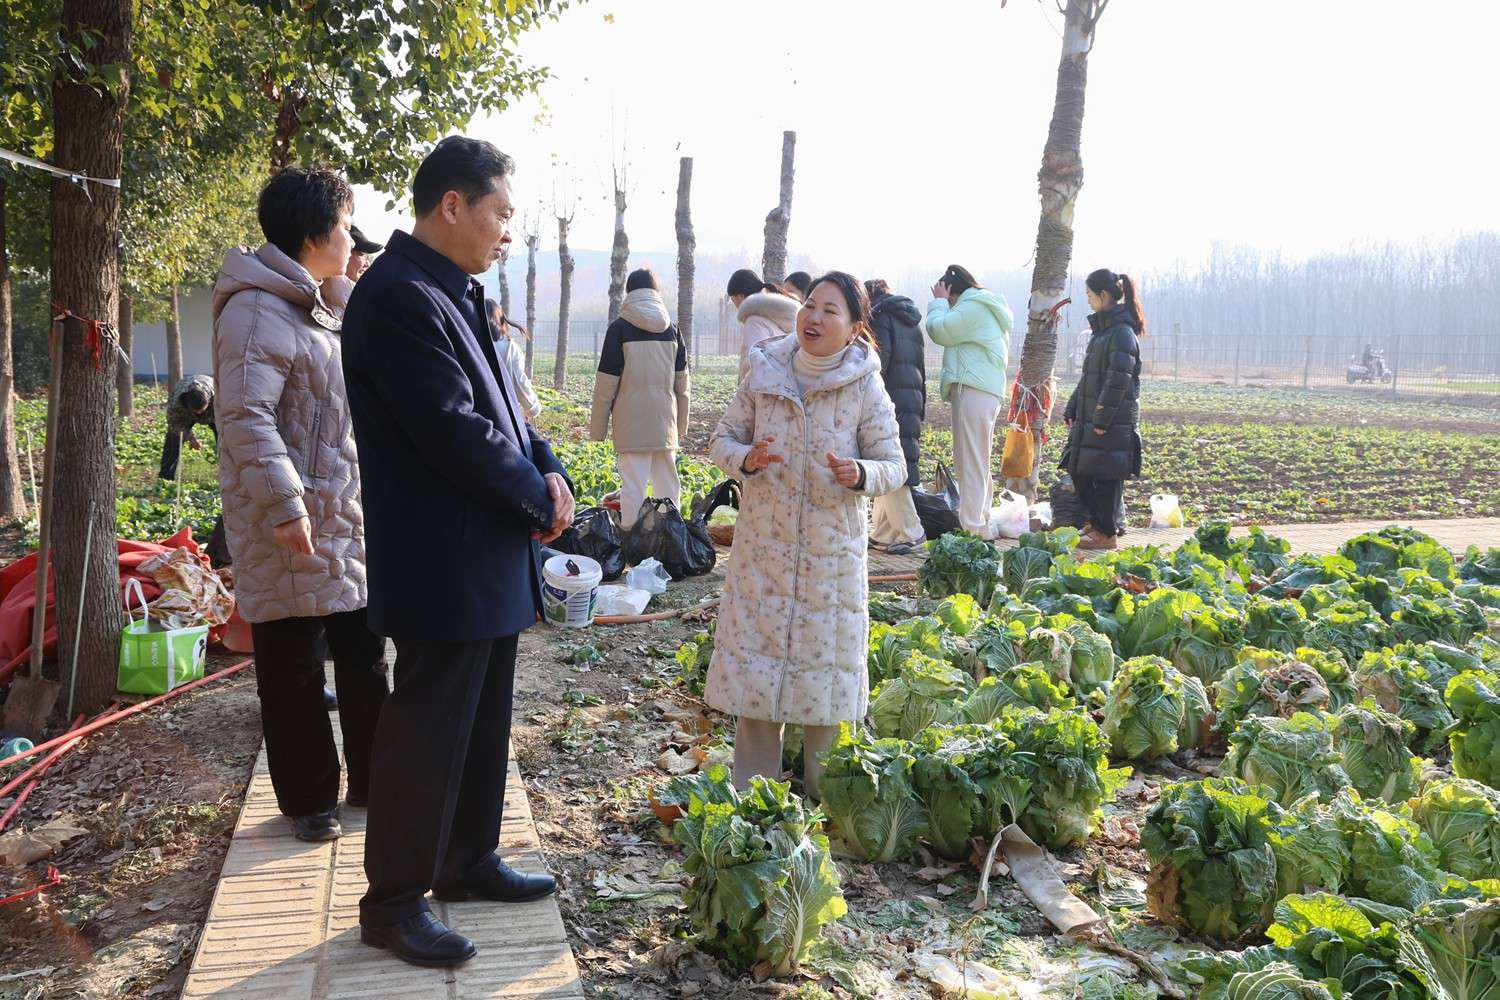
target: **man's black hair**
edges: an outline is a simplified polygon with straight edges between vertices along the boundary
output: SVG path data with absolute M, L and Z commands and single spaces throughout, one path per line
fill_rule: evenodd
M 353 204 L 353 190 L 342 176 L 330 169 L 293 166 L 280 171 L 265 184 L 258 199 L 258 220 L 265 238 L 293 260 L 299 260 L 307 240 L 316 242 L 328 237 L 338 224 L 341 212 L 351 209 Z
M 210 400 L 206 391 L 202 387 L 194 385 L 180 397 L 183 404 L 190 410 L 195 413 L 202 411 L 209 405 Z
M 417 217 L 425 216 L 437 206 L 448 191 L 459 191 L 470 204 L 494 191 L 497 178 L 513 174 L 515 167 L 512 158 L 487 141 L 460 136 L 451 136 L 442 140 L 427 156 L 417 170 L 412 183 L 413 204 Z

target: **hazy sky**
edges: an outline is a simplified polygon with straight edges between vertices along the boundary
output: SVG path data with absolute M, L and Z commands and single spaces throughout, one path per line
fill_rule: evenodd
M 609 183 L 611 133 L 627 139 L 633 195 L 625 219 L 633 248 L 672 251 L 678 155 L 695 158 L 692 207 L 700 252 L 740 252 L 758 268 L 764 216 L 776 201 L 782 129 L 799 133 L 790 245 L 823 265 L 865 274 L 958 261 L 979 270 L 1024 266 L 1031 257 L 1038 210 L 1035 176 L 1053 102 L 1062 21 L 1052 1 L 912 0 L 590 0 L 528 37 L 527 53 L 555 74 L 539 96 L 469 128 L 517 157 L 520 205 L 551 212 L 554 190 L 577 198 L 573 246 L 607 250 L 613 230 Z M 1078 207 L 1074 266 L 1144 269 L 1200 259 L 1213 241 L 1246 243 L 1299 255 L 1364 239 L 1413 239 L 1500 226 L 1494 40 L 1500 36 L 1500 2 L 1490 0 L 1113 0 L 1101 23 L 1090 65 L 1083 145 L 1085 184 Z M 377 238 L 405 219 L 378 211 L 385 199 L 362 190 L 356 217 Z M 547 220 L 542 247 L 555 246 L 556 224 Z

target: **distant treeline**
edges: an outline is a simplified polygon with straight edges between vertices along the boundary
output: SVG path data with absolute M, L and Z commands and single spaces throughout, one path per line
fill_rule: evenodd
M 1471 338 L 1486 334 L 1500 337 L 1500 233 L 1482 232 L 1442 241 L 1410 245 L 1389 244 L 1358 247 L 1292 261 L 1277 253 L 1245 247 L 1216 246 L 1203 267 L 1146 274 L 1142 292 L 1154 330 L 1165 334 L 1179 324 L 1184 336 L 1203 334 L 1293 334 L 1323 336 L 1358 334 L 1373 343 L 1391 343 L 1397 338 L 1460 335 Z

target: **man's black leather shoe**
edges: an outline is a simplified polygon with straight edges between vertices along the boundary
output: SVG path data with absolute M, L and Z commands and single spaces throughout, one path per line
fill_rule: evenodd
M 450 929 L 429 912 L 424 912 L 393 925 L 374 927 L 360 923 L 361 942 L 378 949 L 387 950 L 408 963 L 424 967 L 444 968 L 459 965 L 473 958 L 477 953 L 475 946 L 466 938 Z
M 457 902 L 472 898 L 501 902 L 523 902 L 537 900 L 552 894 L 556 888 L 556 880 L 550 875 L 530 875 L 517 872 L 496 858 L 493 858 L 460 884 L 454 886 L 434 887 L 432 894 L 434 898 L 447 902 Z
M 309 842 L 320 842 L 338 839 L 343 834 L 336 809 L 327 812 L 295 817 L 288 817 L 291 824 L 294 838 Z

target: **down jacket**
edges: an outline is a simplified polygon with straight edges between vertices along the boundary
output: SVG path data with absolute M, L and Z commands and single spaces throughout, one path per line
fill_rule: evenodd
M 341 365 L 340 318 L 352 284 L 341 275 L 318 284 L 302 266 L 269 243 L 257 250 L 235 249 L 228 252 L 213 291 L 215 410 L 219 438 L 218 463 L 226 536 L 235 569 L 235 595 L 242 618 L 253 623 L 354 611 L 367 605 L 364 538 L 357 457 Z M 274 527 L 307 516 L 315 552 L 311 555 L 294 554 L 275 540 Z
M 1122 305 L 1089 316 L 1092 334 L 1088 344 L 1079 385 L 1065 407 L 1065 419 L 1071 422 L 1068 444 L 1060 464 L 1075 478 L 1086 477 L 1110 480 L 1132 478 L 1140 473 L 1141 443 L 1138 431 L 1140 357 L 1136 323 Z M 1094 428 L 1104 428 L 1104 435 L 1094 434 Z
M 922 315 L 910 298 L 889 294 L 876 300 L 872 306 L 871 325 L 880 355 L 881 370 L 885 387 L 892 400 L 900 429 L 900 438 L 907 465 L 906 486 L 920 485 L 919 464 L 920 450 L 919 446 L 926 401 L 925 344 L 920 327 Z
M 675 450 L 688 430 L 690 401 L 686 351 L 678 331 L 672 325 L 659 291 L 643 288 L 627 293 L 618 318 L 609 325 L 601 351 L 592 401 L 590 438 L 602 442 L 613 422 L 613 444 L 618 453 Z
M 742 338 L 738 376 L 740 383 L 746 378 L 749 368 L 748 352 L 754 346 L 765 340 L 777 338 L 793 332 L 800 305 L 796 299 L 784 294 L 763 291 L 747 297 L 741 304 L 737 312 L 737 319 L 742 325 Z
M 863 344 L 853 343 L 839 366 L 821 375 L 803 396 L 798 390 L 792 363 L 798 340 L 786 336 L 750 350 L 750 371 L 714 431 L 709 456 L 724 473 L 743 482 L 742 503 L 720 611 L 704 700 L 720 711 L 759 720 L 826 726 L 861 718 L 868 708 L 867 498 L 900 489 L 906 474 L 893 407 L 881 381 L 878 360 Z M 827 452 L 859 460 L 865 476 L 859 490 L 839 486 L 825 462 Z M 769 435 L 785 460 L 750 476 L 741 468 L 754 442 Z
M 1014 319 L 1003 294 L 982 288 L 971 288 L 964 291 L 951 308 L 945 299 L 935 299 L 928 305 L 926 323 L 929 338 L 944 348 L 940 393 L 944 399 L 952 399 L 952 387 L 960 384 L 981 390 L 1004 400 L 1010 398 L 1007 373 L 1009 337 Z

